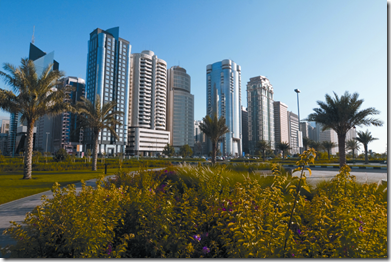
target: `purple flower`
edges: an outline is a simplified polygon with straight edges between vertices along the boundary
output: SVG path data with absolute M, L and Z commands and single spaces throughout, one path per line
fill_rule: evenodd
M 292 252 L 292 257 L 294 257 L 295 256 Z
M 202 240 L 201 239 L 200 235 L 194 235 L 194 237 L 193 235 L 194 239 L 198 241 L 198 242 Z
M 299 235 L 302 233 L 300 229 L 298 229 L 297 232 Z
M 361 232 L 363 232 L 363 227 L 361 225 L 359 228 L 360 233 Z
M 34 223 L 33 225 L 34 227 L 38 225 Z
M 353 218 L 354 221 L 356 221 L 356 218 Z
M 224 208 L 221 209 L 224 211 L 226 211 L 226 209 Z
M 210 252 L 210 249 L 206 246 L 204 246 L 202 251 L 204 255 L 205 254 L 206 254 Z
M 150 187 L 149 191 L 151 192 L 152 191 Z
M 363 221 L 359 221 L 359 223 L 364 224 Z
M 234 210 L 230 209 L 229 209 L 230 212 Z
M 110 255 L 112 251 L 112 247 L 110 242 L 108 245 L 107 254 Z
M 169 171 L 165 170 L 163 171 L 166 173 Z

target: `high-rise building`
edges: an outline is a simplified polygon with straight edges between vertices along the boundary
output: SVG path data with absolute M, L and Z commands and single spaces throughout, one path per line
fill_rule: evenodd
M 244 154 L 248 154 L 249 152 L 249 137 L 248 118 L 248 111 L 242 106 L 241 110 L 242 116 L 242 132 L 243 144 L 242 142 L 243 148 L 243 152 Z
M 0 146 L 1 154 L 6 155 L 10 154 L 9 153 L 8 150 L 8 145 L 7 147 L 8 141 L 9 132 L 10 126 L 10 120 L 8 119 L 3 119 L 2 121 L 1 119 L 0 134 Z
M 164 148 L 170 141 L 170 132 L 166 130 L 167 72 L 167 63 L 163 60 L 158 58 L 152 51 L 147 50 L 140 53 L 131 54 L 131 82 L 130 86 L 131 90 L 129 98 L 132 102 L 128 112 L 130 125 L 129 132 L 129 142 L 127 148 L 127 153 L 134 155 L 156 155 L 162 152 Z
M 223 155 L 242 156 L 242 131 L 241 108 L 241 67 L 231 60 L 227 59 L 222 61 L 207 65 L 206 71 L 207 101 L 207 114 L 213 117 L 216 113 L 218 118 L 224 116 L 226 120 L 226 124 L 229 130 L 229 132 L 223 135 L 218 145 L 218 147 Z M 211 145 L 207 145 L 211 149 Z
M 323 127 L 322 124 L 318 123 L 316 128 L 318 132 L 318 142 L 329 141 L 335 143 L 336 145 L 338 145 L 338 140 L 337 133 L 332 129 L 327 129 L 323 131 L 322 130 Z M 334 154 L 339 151 L 337 146 L 332 148 L 330 153 L 333 154 Z
M 127 142 L 128 124 L 129 93 L 130 95 L 129 87 L 130 83 L 129 78 L 131 65 L 130 64 L 131 46 L 128 41 L 119 37 L 119 27 L 115 27 L 107 30 L 95 29 L 90 35 L 90 39 L 88 43 L 87 68 L 86 81 L 86 98 L 95 103 L 96 98 L 99 94 L 101 105 L 108 102 L 116 101 L 116 106 L 113 110 L 125 112 L 123 116 L 117 116 L 117 120 L 123 124 L 118 125 L 114 128 L 119 138 L 119 140 L 112 136 L 109 130 L 103 129 L 99 134 L 98 141 L 99 147 L 98 152 L 110 154 L 124 153 Z M 88 129 L 84 131 L 84 138 L 86 143 L 86 147 L 92 149 L 93 139 L 92 131 Z
M 248 126 L 250 153 L 255 154 L 257 142 L 263 140 L 270 144 L 272 150 L 275 148 L 274 113 L 273 102 L 273 96 L 274 92 L 272 86 L 267 78 L 263 76 L 259 76 L 251 78 L 247 85 L 248 118 Z
M 298 115 L 290 111 L 288 111 L 287 114 L 288 123 L 289 141 L 290 146 L 291 150 L 290 149 L 291 154 L 299 154 L 300 152 L 299 143 L 298 138 L 299 140 L 299 122 Z
M 77 145 L 82 145 L 83 139 L 83 130 L 80 129 L 80 123 L 77 121 L 78 115 L 70 112 L 66 112 L 61 114 L 54 117 L 53 128 L 53 147 L 54 151 L 64 148 L 69 153 L 77 153 Z M 59 89 L 64 88 L 67 86 L 72 86 L 73 90 L 68 91 L 66 99 L 63 101 L 75 106 L 78 101 L 81 101 L 81 97 L 85 97 L 85 80 L 77 77 L 66 77 L 61 79 L 60 80 L 60 84 L 56 87 Z
M 180 147 L 187 144 L 192 148 L 194 147 L 194 95 L 190 94 L 191 88 L 191 77 L 187 74 L 185 69 L 178 66 L 174 66 L 168 69 L 167 104 L 167 131 L 170 131 L 171 141 L 171 145 L 176 149 L 174 150 L 179 151 Z
M 275 142 L 276 148 L 279 143 L 285 142 L 286 143 L 290 143 L 289 137 L 288 120 L 287 110 L 288 106 L 285 104 L 279 101 L 275 101 L 273 104 L 274 108 L 274 122 L 275 138 Z
M 0 133 L 5 134 L 9 134 L 10 124 L 10 120 L 8 119 L 3 119 L 2 121 L 1 119 Z
M 208 154 L 209 151 L 208 150 L 206 142 L 206 137 L 205 135 L 200 128 L 200 124 L 202 123 L 202 120 L 195 120 L 194 123 L 194 148 L 193 153 L 196 155 L 201 155 Z

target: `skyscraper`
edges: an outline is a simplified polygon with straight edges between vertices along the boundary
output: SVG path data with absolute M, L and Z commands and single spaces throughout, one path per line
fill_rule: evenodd
M 287 114 L 288 122 L 289 142 L 291 150 L 290 149 L 291 154 L 299 154 L 300 152 L 298 138 L 299 140 L 299 122 L 298 115 L 290 111 L 288 111 Z
M 242 156 L 242 131 L 241 108 L 241 67 L 231 60 L 227 59 L 222 61 L 207 65 L 206 83 L 207 89 L 207 114 L 213 117 L 216 113 L 218 118 L 224 116 L 226 120 L 226 124 L 229 130 L 229 132 L 222 136 L 222 140 L 218 144 L 218 146 L 223 155 Z M 211 150 L 211 145 L 208 146 Z
M 115 129 L 120 139 L 113 137 L 108 129 L 103 129 L 99 134 L 98 140 L 99 146 L 98 152 L 110 154 L 125 152 L 125 147 L 127 143 L 128 124 L 129 92 L 129 84 L 131 46 L 128 41 L 119 37 L 119 27 L 115 27 L 107 30 L 95 29 L 90 35 L 90 39 L 88 45 L 86 87 L 86 98 L 95 103 L 96 96 L 99 95 L 101 105 L 111 101 L 116 101 L 116 106 L 114 110 L 122 111 L 125 115 L 116 117 L 122 123 L 121 127 L 117 125 Z M 87 129 L 83 135 L 86 141 L 87 147 L 92 149 L 93 135 L 91 131 Z
M 242 114 L 242 138 L 243 140 L 242 145 L 242 149 L 245 154 L 248 154 L 249 152 L 249 138 L 248 118 L 248 111 L 242 106 L 241 112 Z
M 273 104 L 274 108 L 274 116 L 275 136 L 275 142 L 276 148 L 278 144 L 283 142 L 290 143 L 289 137 L 287 108 L 289 107 L 283 103 L 279 101 L 275 101 Z
M 63 147 L 69 153 L 76 153 L 77 145 L 81 145 L 83 141 L 83 130 L 80 131 L 79 121 L 77 121 L 78 115 L 74 113 L 69 112 L 65 112 L 61 114 L 54 117 L 53 126 L 53 150 L 56 151 Z M 69 85 L 75 88 L 67 93 L 68 97 L 66 98 L 64 102 L 68 102 L 72 105 L 74 105 L 79 101 L 81 101 L 81 97 L 85 97 L 85 83 L 84 79 L 79 78 L 75 77 L 66 77 L 59 80 L 61 84 L 56 88 L 60 89 Z
M 147 50 L 140 53 L 131 54 L 131 82 L 130 86 L 131 90 L 129 98 L 132 102 L 128 112 L 129 117 L 128 122 L 130 123 L 129 134 L 129 142 L 126 151 L 132 155 L 156 155 L 162 152 L 167 143 L 170 143 L 170 132 L 166 130 L 167 72 L 167 63 L 163 60 L 158 58 L 152 51 Z
M 178 66 L 174 66 L 168 69 L 167 104 L 167 130 L 170 131 L 171 137 L 171 144 L 177 152 L 180 148 L 180 147 L 187 144 L 192 148 L 194 147 L 194 95 L 190 94 L 191 88 L 191 77 L 187 74 L 185 69 Z
M 263 76 L 259 76 L 251 78 L 247 85 L 248 116 L 249 140 L 250 154 L 255 154 L 257 142 L 263 140 L 270 143 L 271 149 L 275 149 L 274 124 L 274 117 L 273 96 L 274 92 L 272 86 L 267 78 Z

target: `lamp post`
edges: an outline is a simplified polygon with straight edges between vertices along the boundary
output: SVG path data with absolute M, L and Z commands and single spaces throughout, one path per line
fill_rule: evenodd
M 46 149 L 45 153 L 46 157 L 46 165 L 47 163 L 47 152 L 48 140 L 48 136 L 50 133 L 51 132 L 46 132 L 47 139 L 46 140 Z
M 297 98 L 298 114 L 298 122 L 299 134 L 301 130 L 300 125 L 300 117 L 299 102 L 299 96 L 300 90 L 298 89 L 294 89 L 294 90 L 297 94 Z M 298 140 L 299 149 L 299 153 L 301 153 L 301 149 L 299 141 Z M 299 140 L 299 135 L 298 138 Z

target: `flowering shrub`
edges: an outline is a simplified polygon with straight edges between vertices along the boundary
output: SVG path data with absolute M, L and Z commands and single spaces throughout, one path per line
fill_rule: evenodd
M 315 152 L 310 150 L 303 153 L 297 164 L 302 172 L 300 177 L 289 178 L 281 173 L 278 167 L 274 167 L 274 176 L 257 176 L 252 173 L 238 175 L 228 168 L 192 167 L 186 165 L 161 171 L 143 171 L 136 175 L 118 174 L 115 178 L 94 189 L 85 186 L 78 196 L 72 187 L 61 190 L 54 186 L 54 199 L 46 201 L 32 213 L 28 214 L 23 228 L 15 223 L 7 231 L 18 243 L 7 248 L 13 257 L 131 257 L 135 258 L 154 257 L 200 258 L 229 257 L 237 258 L 256 257 L 263 258 L 286 257 L 304 258 L 375 257 L 387 257 L 387 189 L 376 184 L 357 184 L 346 165 L 334 179 L 313 190 L 306 184 L 306 166 L 314 160 Z

